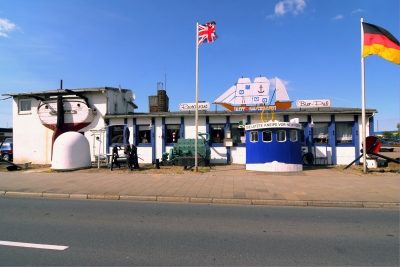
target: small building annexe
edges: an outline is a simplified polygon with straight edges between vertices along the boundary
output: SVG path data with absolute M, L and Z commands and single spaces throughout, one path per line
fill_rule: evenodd
M 93 121 L 87 126 L 79 130 L 89 141 L 92 159 L 94 161 L 97 155 L 111 153 L 110 146 L 121 143 L 120 138 L 124 127 L 129 127 L 130 133 L 129 142 L 137 147 L 137 151 L 140 158 L 139 163 L 152 163 L 161 158 L 164 152 L 169 152 L 179 138 L 195 138 L 195 111 L 134 113 L 137 107 L 133 102 L 131 90 L 109 87 L 73 89 L 67 91 L 86 97 L 94 115 Z M 288 122 L 293 119 L 297 119 L 302 126 L 300 137 L 302 148 L 313 153 L 317 157 L 327 157 L 327 164 L 338 165 L 347 165 L 360 155 L 362 126 L 361 121 L 361 108 L 342 108 L 328 107 L 324 108 L 291 109 L 275 112 L 275 121 Z M 31 162 L 35 164 L 51 164 L 51 155 L 52 131 L 43 126 L 38 116 L 37 109 L 44 96 L 62 94 L 63 90 L 7 94 L 2 96 L 13 96 L 13 118 L 14 162 L 18 163 Z M 210 137 L 208 142 L 211 150 L 210 164 L 246 164 L 246 134 L 243 125 L 262 123 L 261 111 L 199 111 L 198 126 L 198 133 L 208 133 Z M 367 123 L 367 136 L 374 135 L 374 121 L 373 117 L 377 110 L 373 109 L 366 109 Z M 224 139 L 227 131 L 231 131 L 232 146 L 225 146 Z M 264 112 L 264 119 L 268 119 L 268 113 Z

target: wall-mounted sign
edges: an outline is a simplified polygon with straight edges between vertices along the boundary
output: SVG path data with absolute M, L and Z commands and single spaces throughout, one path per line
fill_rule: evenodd
M 276 110 L 276 106 L 243 106 L 239 107 L 235 107 L 234 106 L 233 111 L 254 111 L 271 110 Z
M 290 128 L 301 129 L 302 127 L 303 126 L 299 123 L 287 122 L 269 122 L 265 123 L 259 123 L 247 125 L 246 124 L 245 129 L 246 131 L 251 130 L 267 128 Z
M 196 103 L 180 103 L 179 106 L 180 111 L 196 110 Z M 198 105 L 198 110 L 210 110 L 210 103 L 208 102 L 199 102 Z
M 296 107 L 299 108 L 312 108 L 327 107 L 331 107 L 331 100 L 327 99 L 323 99 L 325 100 L 297 100 L 296 103 Z

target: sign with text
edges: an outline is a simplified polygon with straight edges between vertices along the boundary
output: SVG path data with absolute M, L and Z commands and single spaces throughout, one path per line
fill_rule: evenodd
M 302 127 L 300 123 L 284 122 L 273 121 L 271 122 L 263 123 L 259 123 L 247 125 L 246 124 L 245 129 L 246 131 L 251 130 L 269 128 L 290 128 L 301 129 Z
M 296 107 L 299 108 L 313 108 L 326 107 L 331 107 L 331 100 L 327 99 L 323 99 L 325 100 L 297 100 L 296 103 Z
M 180 111 L 183 111 L 196 110 L 196 103 L 180 103 L 179 106 Z M 208 102 L 199 102 L 198 105 L 198 110 L 210 110 L 210 103 Z
M 271 110 L 276 110 L 276 106 L 241 106 L 239 107 L 234 107 L 234 111 L 254 111 Z

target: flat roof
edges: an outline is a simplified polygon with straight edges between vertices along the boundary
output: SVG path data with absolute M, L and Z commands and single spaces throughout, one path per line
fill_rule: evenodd
M 111 90 L 115 91 L 120 90 L 124 92 L 128 91 L 132 91 L 130 89 L 126 89 L 111 87 L 96 87 L 92 88 L 85 88 L 67 89 L 69 88 L 53 90 L 39 91 L 34 92 L 16 93 L 8 93 L 2 94 L 2 96 L 21 97 L 19 96 L 26 97 L 30 97 L 40 99 L 44 96 L 68 95 L 70 95 L 72 91 L 72 93 L 81 94 L 79 93 L 95 92 L 99 92 L 107 90 Z M 135 110 L 139 107 L 133 102 L 127 102 L 132 105 Z
M 64 94 L 68 94 L 68 91 L 77 92 L 75 93 L 93 92 L 97 92 L 107 90 L 120 90 L 119 88 L 111 87 L 95 87 L 91 88 L 85 88 L 67 89 L 69 88 L 52 90 L 40 91 L 33 92 L 17 93 L 6 93 L 1 95 L 4 96 L 14 96 L 12 97 L 18 96 L 22 96 L 43 95 L 53 95 Z M 128 89 L 122 89 L 121 87 L 121 91 L 131 91 Z
M 294 115 L 302 115 L 325 114 L 338 114 L 357 115 L 361 115 L 363 109 L 359 108 L 335 107 L 331 107 L 327 108 L 317 108 L 301 109 L 297 108 L 280 111 L 274 111 L 275 114 Z M 108 118 L 112 118 L 153 117 L 168 117 L 191 116 L 195 116 L 195 111 L 174 111 L 172 112 L 151 112 L 147 113 L 143 112 L 139 112 L 127 114 L 107 114 L 103 117 Z M 219 111 L 207 111 L 201 110 L 197 112 L 199 116 L 233 116 L 259 114 L 263 111 L 234 111 L 232 112 L 227 110 Z M 375 109 L 366 109 L 366 114 L 371 115 L 379 112 Z

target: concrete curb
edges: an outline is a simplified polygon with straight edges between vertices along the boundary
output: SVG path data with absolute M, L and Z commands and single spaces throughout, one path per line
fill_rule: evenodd
M 255 205 L 262 205 L 281 206 L 308 206 L 308 205 L 307 201 L 296 201 L 278 200 L 252 200 L 252 204 Z
M 244 205 L 284 206 L 301 207 L 328 207 L 351 208 L 375 208 L 400 209 L 400 203 L 392 202 L 344 201 L 301 201 L 279 200 L 242 199 L 216 198 L 183 197 L 163 196 L 139 196 L 119 195 L 97 194 L 77 194 L 55 193 L 16 192 L 12 191 L 0 191 L 0 195 L 14 197 L 32 197 L 55 198 L 86 199 L 109 200 L 141 201 L 145 201 L 191 203 L 201 203 Z
M 52 198 L 70 198 L 70 194 L 60 193 L 43 193 L 43 197 Z
M 120 200 L 124 200 L 137 201 L 157 201 L 157 197 L 155 196 L 120 196 Z
M 331 201 L 308 201 L 308 206 L 323 207 L 346 207 L 359 208 L 363 208 L 363 202 L 349 202 Z
M 181 202 L 188 203 L 190 202 L 190 198 L 186 197 L 172 197 L 162 196 L 158 196 L 157 199 L 158 202 Z
M 88 197 L 88 195 L 86 194 L 70 194 L 70 198 L 73 199 L 87 199 Z
M 399 209 L 400 207 L 400 203 L 384 203 L 368 202 L 364 202 L 363 204 L 364 208 L 394 208 Z
M 26 192 L 19 192 L 7 191 L 6 193 L 5 191 L 5 196 L 10 196 L 27 197 L 43 197 L 43 193 Z
M 246 205 L 250 205 L 252 204 L 252 200 L 250 199 L 213 199 L 212 203 L 219 204 L 233 204 Z

